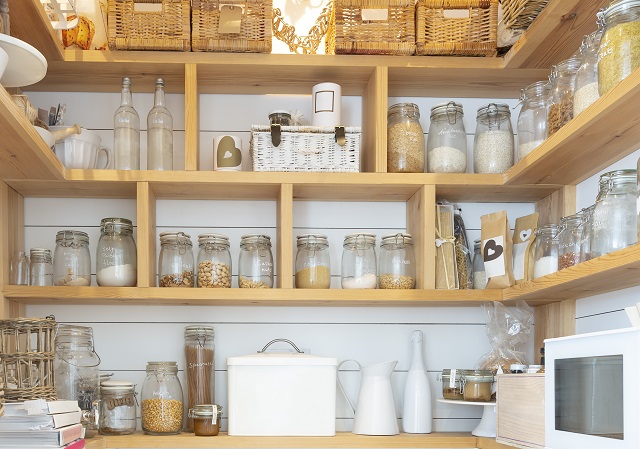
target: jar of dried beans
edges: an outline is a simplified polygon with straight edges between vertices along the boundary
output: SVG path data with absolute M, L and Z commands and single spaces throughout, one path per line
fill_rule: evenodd
M 379 270 L 380 270 L 379 285 L 380 289 L 411 289 L 415 288 L 416 276 L 414 251 L 412 238 L 410 234 L 401 233 L 383 236 L 381 240 Z
M 197 261 L 198 264 L 197 269 L 196 286 L 200 288 L 231 288 L 231 257 L 229 249 L 230 246 L 228 237 L 220 234 L 200 234 L 198 237 L 199 249 Z
M 503 173 L 509 169 L 514 163 L 514 137 L 509 106 L 505 104 L 491 103 L 478 109 L 477 114 L 477 124 L 474 141 L 474 173 L 496 174 Z
M 249 234 L 241 236 L 238 275 L 238 286 L 241 288 L 273 288 L 273 258 L 271 250 L 271 241 L 269 236 L 257 234 Z
M 463 108 L 460 103 L 450 102 L 434 106 L 431 110 L 430 120 L 431 119 L 427 140 L 427 158 L 428 172 L 435 173 L 465 173 L 467 168 L 467 137 L 463 121 Z
M 142 429 L 145 433 L 153 435 L 163 435 L 176 434 L 181 433 L 183 417 L 183 396 L 181 384 L 177 376 L 178 368 L 176 362 L 148 362 L 146 368 L 146 376 L 142 385 L 141 394 L 141 413 Z
M 161 246 L 159 258 L 159 287 L 194 287 L 194 259 L 190 235 L 180 232 L 164 232 L 160 234 L 160 242 Z
M 551 101 L 548 114 L 548 122 L 547 127 L 549 137 L 560 129 L 573 118 L 573 101 L 575 81 L 575 75 L 580 66 L 580 58 L 575 57 L 562 61 L 552 68 L 551 85 Z
M 523 89 L 521 97 L 522 105 L 518 117 L 517 125 L 518 145 L 518 158 L 521 159 L 543 143 L 547 136 L 547 119 L 549 103 L 550 85 L 548 81 L 539 81 L 529 85 Z
M 295 262 L 295 288 L 327 289 L 330 288 L 331 280 L 330 261 L 329 246 L 327 236 L 320 234 L 305 234 L 297 237 L 297 250 Z
M 388 111 L 387 150 L 387 172 L 394 173 L 420 173 L 424 172 L 424 157 L 425 147 L 423 130 L 419 122 L 420 114 L 418 106 L 412 103 L 400 103 L 391 106 Z
M 581 229 L 582 219 L 581 213 L 561 218 L 560 223 L 560 231 L 557 237 L 558 241 L 558 270 L 560 270 L 578 264 L 580 260 L 580 250 L 582 227 Z

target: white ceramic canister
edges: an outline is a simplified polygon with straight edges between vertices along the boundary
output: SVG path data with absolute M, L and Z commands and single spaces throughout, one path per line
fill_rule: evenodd
M 341 125 L 341 86 L 335 83 L 325 82 L 313 86 L 312 91 L 312 125 L 319 127 L 333 127 Z

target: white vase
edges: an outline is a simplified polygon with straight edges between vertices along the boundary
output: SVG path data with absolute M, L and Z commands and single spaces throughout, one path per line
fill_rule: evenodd
M 417 330 L 412 333 L 412 360 L 406 381 L 404 390 L 403 413 L 403 429 L 405 433 L 427 434 L 432 432 L 432 395 L 428 377 L 424 366 L 422 345 L 423 335 L 422 331 Z

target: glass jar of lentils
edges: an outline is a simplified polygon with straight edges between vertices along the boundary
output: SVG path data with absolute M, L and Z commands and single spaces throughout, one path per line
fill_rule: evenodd
M 422 173 L 424 170 L 424 155 L 425 147 L 423 130 L 419 122 L 420 114 L 418 106 L 412 103 L 400 103 L 391 106 L 388 111 L 387 150 L 387 172 L 392 173 Z
M 164 232 L 160 234 L 160 242 L 161 246 L 159 260 L 159 287 L 194 287 L 194 259 L 190 235 L 180 232 Z
M 505 104 L 491 103 L 478 109 L 477 114 L 477 124 L 474 142 L 474 173 L 496 174 L 503 173 L 509 169 L 514 163 L 514 137 L 509 106 Z
M 200 288 L 231 288 L 231 257 L 229 249 L 230 246 L 228 237 L 220 234 L 200 234 L 198 237 L 199 249 L 197 261 L 197 271 L 196 286 Z

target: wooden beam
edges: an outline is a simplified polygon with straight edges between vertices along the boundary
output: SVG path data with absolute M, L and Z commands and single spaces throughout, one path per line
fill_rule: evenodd
M 137 264 L 138 274 L 137 287 L 156 287 L 156 262 L 157 258 L 156 253 L 156 199 L 155 194 L 148 182 L 140 182 L 137 186 Z
M 31 45 L 40 51 L 48 62 L 53 61 L 64 61 L 64 51 L 63 46 L 45 12 L 42 4 L 40 0 L 9 0 L 10 27 L 11 35 Z
M 0 289 L 9 284 L 10 268 L 11 259 L 15 251 L 24 250 L 24 197 L 18 193 L 3 182 L 0 181 Z M 7 299 L 3 295 L 0 299 L 0 319 L 14 318 L 25 314 L 25 306 Z
M 416 289 L 435 289 L 435 204 L 436 200 L 435 193 L 435 187 L 431 185 L 426 185 L 419 190 L 407 201 L 406 210 L 406 224 L 407 232 L 412 235 L 414 249 L 416 262 Z
M 185 170 L 190 171 L 197 171 L 199 167 L 199 100 L 198 87 L 197 66 L 194 64 L 186 64 L 185 67 L 185 164 Z
M 544 345 L 544 339 L 551 338 L 561 337 L 575 334 L 576 300 L 565 300 L 563 301 L 535 307 L 534 310 L 534 348 L 536 363 L 540 363 L 540 355 L 539 351 Z
M 363 96 L 362 106 L 363 128 L 361 149 L 362 153 L 361 160 L 361 171 L 368 172 L 378 172 L 383 173 L 387 171 L 387 156 L 386 152 L 387 140 L 387 118 L 388 96 L 388 67 L 378 66 L 374 71 L 366 86 Z
M 558 224 L 561 218 L 576 213 L 576 186 L 566 186 L 553 193 L 549 196 L 541 200 L 536 202 L 536 210 L 539 214 L 539 225 L 554 224 Z
M 277 221 L 276 225 L 277 239 L 276 261 L 277 271 L 277 288 L 292 288 L 294 271 L 293 262 L 293 237 L 292 233 L 293 225 L 293 188 L 292 184 L 282 184 L 277 204 Z

